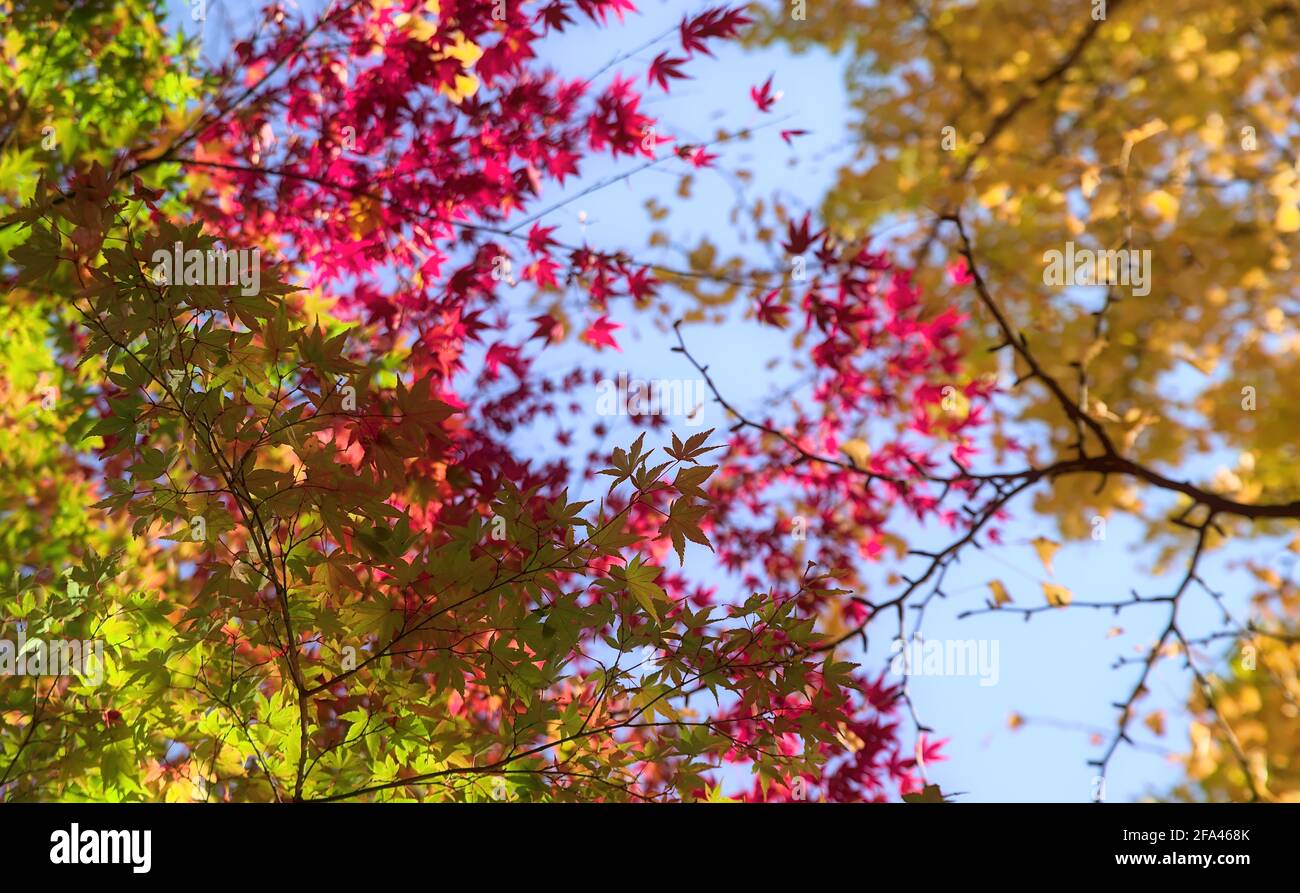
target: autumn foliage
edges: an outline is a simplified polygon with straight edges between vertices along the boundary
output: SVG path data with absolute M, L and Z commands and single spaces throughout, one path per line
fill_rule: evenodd
M 0 333 L 0 570 L 7 638 L 102 641 L 97 672 L 0 674 L 0 796 L 7 800 L 943 800 L 926 767 L 943 758 L 941 735 L 921 722 L 907 686 L 866 655 L 873 643 L 919 630 L 928 605 L 969 591 L 950 582 L 971 550 L 1000 549 L 1019 518 L 1045 573 L 1032 588 L 980 577 L 962 614 L 1153 610 L 1164 617 L 1135 659 L 1095 762 L 1100 780 L 1142 726 L 1163 737 L 1165 715 L 1144 705 L 1156 668 L 1177 660 L 1191 685 L 1187 799 L 1294 799 L 1295 586 L 1260 557 L 1228 562 L 1235 544 L 1296 547 L 1290 303 L 1300 184 L 1289 143 L 1295 103 L 1294 8 L 1274 4 L 1082 3 L 701 3 L 664 33 L 649 33 L 630 0 L 351 0 L 249 4 L 228 47 L 212 48 L 165 16 L 160 1 L 0 0 Z M 735 146 L 761 140 L 797 158 L 809 119 L 787 122 L 781 72 L 731 91 L 751 123 L 703 138 L 678 131 L 684 84 L 722 73 L 724 48 L 826 48 L 846 61 L 852 150 L 826 195 L 756 197 L 738 188 L 731 238 L 679 239 L 697 175 L 748 183 Z M 699 380 L 718 426 L 636 407 L 611 418 L 588 398 L 645 333 Z M 651 170 L 677 182 L 677 199 L 645 204 L 654 231 L 641 252 L 564 222 L 572 202 Z M 1121 519 L 1141 532 L 1150 579 L 1114 594 L 1053 575 L 1053 557 Z M 1107 281 L 1091 292 L 1062 290 L 1041 261 L 1064 248 L 1144 258 L 1150 292 Z M 777 338 L 787 362 L 762 403 L 731 396 L 712 364 L 760 339 Z M 578 31 L 602 51 L 557 67 L 550 42 Z M 1187 625 L 1193 598 L 1224 618 L 1209 635 Z
M 643 111 L 639 82 L 663 91 L 752 23 L 743 7 L 712 7 L 687 17 L 648 72 L 626 71 L 627 57 L 584 81 L 561 78 L 540 61 L 537 42 L 582 20 L 622 33 L 627 0 L 335 2 L 313 15 L 269 4 L 222 67 L 208 69 L 187 42 L 165 38 L 152 2 L 98 5 L 11 3 L 3 73 L 17 98 L 3 117 L 8 213 L 4 226 L 6 427 L 21 434 L 0 481 L 6 506 L 24 505 L 0 552 L 14 613 L 32 635 L 98 637 L 106 643 L 104 679 L 4 680 L 4 789 L 7 799 L 639 799 L 881 799 L 918 786 L 917 758 L 938 759 L 934 744 L 903 744 L 897 688 L 843 658 L 822 618 L 866 616 L 850 597 L 855 564 L 885 549 L 893 508 L 951 523 L 924 472 L 967 453 L 979 412 L 954 420 L 936 412 L 942 386 L 961 371 L 957 312 L 928 312 L 912 277 L 865 243 L 837 240 L 805 218 L 788 226 L 786 251 L 816 256 L 817 272 L 802 288 L 771 291 L 759 313 L 765 325 L 800 328 L 817 366 L 815 397 L 779 435 L 710 431 L 629 433 L 612 454 L 538 460 L 517 433 L 575 410 L 567 393 L 594 373 L 541 374 L 536 360 L 564 340 L 617 350 L 615 309 L 667 301 L 668 273 L 617 251 L 559 241 L 540 202 L 597 156 L 708 166 L 716 159 Z M 213 251 L 260 251 L 260 286 L 211 279 Z M 577 309 L 524 316 L 501 294 L 506 283 L 530 283 L 541 301 L 579 293 Z M 789 545 L 794 506 L 830 531 L 805 552 Z M 108 58 L 124 67 L 114 93 L 75 77 Z M 898 420 L 868 457 L 856 439 L 869 416 Z M 792 468 L 788 447 L 854 458 Z M 691 575 L 699 557 L 730 571 L 723 586 Z M 75 110 L 42 156 L 40 122 Z M 161 276 L 157 255 L 198 256 Z M 568 496 L 581 480 L 604 484 L 591 500 Z

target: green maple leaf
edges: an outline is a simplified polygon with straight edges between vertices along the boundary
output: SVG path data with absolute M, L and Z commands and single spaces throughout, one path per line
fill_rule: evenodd
M 670 536 L 680 561 L 684 566 L 684 554 L 686 539 L 712 549 L 712 545 L 701 529 L 699 523 L 700 519 L 704 517 L 708 510 L 708 506 L 692 504 L 687 499 L 683 498 L 675 501 L 671 507 L 668 518 L 660 525 L 659 534 Z
M 666 592 L 653 581 L 662 573 L 662 568 L 642 564 L 642 557 L 638 556 L 622 571 L 626 589 L 657 622 L 660 618 L 654 604 L 655 600 L 669 601 Z

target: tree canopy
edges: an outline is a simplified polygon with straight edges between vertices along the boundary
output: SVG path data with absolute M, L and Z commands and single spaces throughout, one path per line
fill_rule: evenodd
M 1049 529 L 1032 542 L 1047 574 L 1033 598 L 994 578 L 967 611 L 1028 619 L 1042 612 L 1159 606 L 1168 622 L 1140 656 L 1096 764 L 1102 779 L 1138 721 L 1164 726 L 1142 703 L 1154 667 L 1174 659 L 1191 672 L 1192 746 L 1181 798 L 1292 799 L 1296 589 L 1271 558 L 1206 569 L 1236 545 L 1284 552 L 1297 536 L 1290 257 L 1300 226 L 1300 166 L 1295 157 L 1297 9 L 1286 3 L 797 2 L 700 5 L 665 33 L 646 34 L 630 0 L 352 0 L 251 4 L 226 52 L 202 53 L 203 2 L 190 3 L 191 37 L 153 0 L 0 0 L 7 27 L 0 51 L 0 415 L 0 570 L 11 638 L 102 643 L 102 657 L 67 671 L 0 675 L 0 795 L 9 800 L 943 800 L 925 773 L 942 743 L 917 717 L 907 688 L 862 654 L 876 630 L 903 640 L 971 549 L 997 547 L 1016 517 Z M 827 50 L 845 61 L 851 150 L 826 195 L 738 193 L 731 221 L 744 250 L 676 238 L 702 174 L 749 182 L 729 151 L 760 139 L 798 154 L 805 127 L 783 124 L 781 72 L 738 95 L 755 124 L 688 138 L 656 98 L 723 66 L 715 56 L 726 44 Z M 1051 575 L 1053 555 L 1119 517 L 1138 520 L 1151 575 L 1173 570 L 1171 589 L 1105 593 Z M 572 200 L 653 168 L 677 179 L 677 201 L 648 203 L 651 243 L 635 253 L 555 222 Z M 710 371 L 720 329 L 741 324 L 780 338 L 792 376 L 760 412 L 733 398 Z M 699 378 L 700 393 L 608 385 L 621 338 L 657 328 Z M 578 78 L 548 63 L 547 38 L 589 28 L 617 51 Z M 1198 637 L 1179 622 L 1190 598 L 1222 607 L 1223 630 Z M 1226 607 L 1244 575 L 1260 587 L 1244 617 Z M 614 414 L 577 396 L 597 385 L 621 404 Z M 720 408 L 726 427 L 693 424 L 701 400 Z
M 4 458 L 4 568 L 16 621 L 28 637 L 101 639 L 104 665 L 53 678 L 5 677 L 2 786 L 8 799 L 164 799 L 171 800 L 803 798 L 812 779 L 833 799 L 871 799 L 917 787 L 916 761 L 896 736 L 896 691 L 838 655 L 816 624 L 820 609 L 848 592 L 813 564 L 750 575 L 723 593 L 695 582 L 685 568 L 688 542 L 731 559 L 745 532 L 713 521 L 719 501 L 763 477 L 711 430 L 631 436 L 611 453 L 576 461 L 536 461 L 509 433 L 569 410 L 566 390 L 590 375 L 580 367 L 555 378 L 533 370 L 534 353 L 565 336 L 570 322 L 542 313 L 524 344 L 503 340 L 512 308 L 499 291 L 517 275 L 543 295 L 582 294 L 582 341 L 616 347 L 607 304 L 648 301 L 662 285 L 653 268 L 594 245 L 562 245 L 531 210 L 546 187 L 578 174 L 589 155 L 654 159 L 660 143 L 631 78 L 618 71 L 567 81 L 538 62 L 532 45 L 580 17 L 613 28 L 632 7 L 624 0 L 560 2 L 337 2 L 301 15 L 272 3 L 220 68 L 202 65 L 194 41 L 164 36 L 156 2 L 77 4 L 11 2 L 3 71 L 13 100 L 4 117 L 7 414 L 21 444 Z M 955 353 L 921 354 L 919 341 L 951 342 L 951 321 L 926 321 L 901 276 L 890 315 L 864 320 L 830 300 L 817 312 L 844 314 L 848 330 L 826 334 L 826 348 L 853 353 L 848 337 L 899 326 L 912 379 Z M 660 83 L 751 23 L 743 8 L 711 7 L 681 21 L 675 53 L 651 66 Z M 844 283 L 873 291 L 889 267 L 879 257 L 847 249 L 834 259 Z M 596 499 L 572 500 L 573 478 L 608 481 Z M 677 145 L 669 160 L 698 163 L 697 148 Z M 744 766 L 739 787 L 720 768 Z
M 1051 519 L 1065 539 L 1096 538 L 1110 518 L 1136 518 L 1146 530 L 1151 572 L 1176 571 L 1171 593 L 1136 580 L 1133 593 L 1096 593 L 1100 607 L 1166 598 L 1169 623 L 1146 652 L 1100 763 L 1102 772 L 1138 717 L 1152 666 L 1168 658 L 1191 668 L 1195 722 L 1190 769 L 1204 796 L 1269 799 L 1290 794 L 1287 732 L 1294 587 L 1273 555 L 1294 539 L 1300 510 L 1294 474 L 1296 335 L 1290 320 L 1297 280 L 1291 257 L 1300 227 L 1300 174 L 1295 151 L 1297 10 L 1291 3 L 1097 2 L 952 3 L 933 0 L 866 4 L 836 1 L 766 7 L 756 40 L 844 53 L 854 151 L 821 204 L 830 228 L 849 237 L 889 223 L 915 259 L 919 280 L 936 296 L 946 263 L 968 264 L 972 280 L 950 297 L 976 321 L 963 333 L 972 368 L 1000 376 L 1009 397 L 994 417 L 1002 434 L 1030 446 L 1025 476 L 1002 479 L 1006 486 L 1041 479 L 1030 500 L 989 503 Z M 1051 252 L 1142 252 L 1150 282 L 1059 281 L 1049 274 Z M 1188 636 L 1178 623 L 1185 600 L 1245 596 L 1262 580 L 1270 610 L 1225 618 L 1224 631 L 1208 638 Z M 1233 544 L 1254 543 L 1257 556 L 1236 574 L 1206 570 L 1207 558 Z M 1245 672 L 1235 660 L 1222 681 L 1224 646 L 1259 656 Z M 995 580 L 993 597 L 1000 608 L 1007 589 Z

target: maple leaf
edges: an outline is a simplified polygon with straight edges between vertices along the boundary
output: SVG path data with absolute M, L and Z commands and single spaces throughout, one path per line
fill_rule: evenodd
M 618 351 L 622 350 L 612 336 L 613 332 L 624 327 L 620 324 L 610 321 L 607 316 L 602 315 L 589 326 L 583 333 L 581 339 L 599 349 L 606 346 L 611 347 Z
M 495 378 L 499 377 L 499 368 L 502 363 L 512 367 L 518 357 L 519 347 L 511 346 L 499 341 L 490 346 L 484 358 L 484 364 L 490 377 Z
M 1046 599 L 1049 604 L 1055 607 L 1064 607 L 1069 605 L 1072 600 L 1073 596 L 1072 592 L 1067 588 L 1054 583 L 1040 582 Z
M 778 287 L 769 292 L 760 300 L 757 312 L 757 318 L 761 323 L 779 328 L 784 328 L 786 324 L 786 317 L 790 309 L 790 305 L 779 300 L 784 289 Z
M 539 258 L 525 267 L 521 274 L 523 279 L 535 282 L 540 286 L 553 288 L 558 286 L 558 279 L 556 275 L 560 268 L 559 264 L 551 258 L 545 256 Z
M 156 203 L 164 196 L 166 190 L 160 189 L 149 189 L 145 187 L 139 176 L 132 176 L 132 182 L 133 186 L 132 197 L 135 200 L 144 202 L 152 207 L 156 207 Z
M 638 555 L 622 569 L 615 569 L 626 589 L 657 622 L 659 618 L 655 603 L 659 601 L 665 602 L 669 601 L 667 593 L 654 582 L 662 572 L 662 568 L 644 564 Z
M 802 129 L 785 129 L 780 131 L 780 138 L 789 145 L 793 146 L 793 137 L 807 135 L 809 131 Z
M 1005 604 L 1013 602 L 1004 584 L 999 580 L 993 580 L 987 584 L 992 594 L 994 607 L 1000 607 Z
M 802 220 L 798 226 L 791 220 L 788 225 L 788 232 L 786 241 L 782 244 L 788 255 L 801 255 L 818 239 L 823 235 L 821 231 L 811 232 L 811 212 L 805 214 Z
M 647 302 L 656 295 L 656 287 L 662 283 L 645 268 L 638 268 L 626 274 L 626 281 L 628 292 L 639 304 Z
M 664 450 L 673 458 L 682 461 L 696 462 L 696 457 L 720 448 L 719 446 L 709 447 L 705 445 L 709 436 L 713 433 L 713 429 L 709 429 L 691 436 L 686 442 L 682 443 L 676 434 L 672 434 L 672 445 Z
M 735 36 L 739 28 L 754 21 L 746 14 L 744 6 L 730 9 L 723 7 L 715 7 L 706 10 L 694 17 L 683 17 L 679 27 L 680 38 L 683 50 L 689 54 L 699 52 L 712 56 L 711 52 L 704 43 L 706 39 L 729 38 Z
M 1052 566 L 1053 556 L 1060 547 L 1060 544 L 1045 537 L 1039 536 L 1031 542 L 1040 560 L 1050 577 L 1052 573 Z
M 548 172 L 562 184 L 569 176 L 578 174 L 578 156 L 574 153 L 567 150 L 558 150 L 547 154 L 545 161 Z
M 553 315 L 549 313 L 533 317 L 531 321 L 536 323 L 536 327 L 529 340 L 540 338 L 550 343 L 554 343 L 563 339 L 565 329 L 563 323 L 556 319 Z
M 652 62 L 648 70 L 647 79 L 647 84 L 658 83 L 665 92 L 670 89 L 669 83 L 670 79 L 685 79 L 689 77 L 680 71 L 680 66 L 688 60 L 682 57 L 670 57 L 666 51 L 658 54 Z
M 637 7 L 629 0 L 576 0 L 576 4 L 590 19 L 603 23 L 611 12 L 621 21 L 625 12 L 635 12 Z
M 560 0 L 552 0 L 538 11 L 538 19 L 544 22 L 548 30 L 552 30 L 563 34 L 565 25 L 573 24 L 574 20 L 567 15 L 565 3 Z
M 528 249 L 535 254 L 545 254 L 555 242 L 551 237 L 558 227 L 543 227 L 538 223 L 534 223 L 529 232 L 527 242 Z
M 702 146 L 682 145 L 676 151 L 678 156 L 688 161 L 696 168 L 702 168 L 710 166 L 719 156 L 709 152 Z
M 771 89 L 774 75 L 769 77 L 760 88 L 756 86 L 750 88 L 750 96 L 760 112 L 764 113 L 769 112 L 774 104 L 780 97 L 780 93 L 773 94 Z
M 703 504 L 692 504 L 689 499 L 684 497 L 675 501 L 670 508 L 669 516 L 660 525 L 658 535 L 669 536 L 683 566 L 685 545 L 687 540 L 706 546 L 712 551 L 713 546 L 701 529 L 699 521 L 707 515 L 708 506 Z
M 707 10 L 693 19 L 686 16 L 683 17 L 679 26 L 680 41 L 683 49 L 688 55 L 699 51 L 712 57 L 711 52 L 703 41 L 704 31 L 711 19 L 713 10 Z
M 707 496 L 701 485 L 718 469 L 718 465 L 695 465 L 678 470 L 674 480 L 674 486 L 682 496 L 694 496 L 705 500 Z

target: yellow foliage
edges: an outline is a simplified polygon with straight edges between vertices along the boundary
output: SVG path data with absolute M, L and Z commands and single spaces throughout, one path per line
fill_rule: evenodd
M 1003 583 L 999 580 L 989 581 L 988 585 L 992 594 L 994 605 L 999 607 L 1013 601 Z
M 1267 588 L 1256 600 L 1257 627 L 1268 632 L 1242 638 L 1233 645 L 1224 676 L 1209 675 L 1210 692 L 1195 688 L 1189 704 L 1194 717 L 1189 732 L 1189 750 L 1184 757 L 1189 782 L 1173 791 L 1175 798 L 1235 802 L 1257 799 L 1300 803 L 1300 640 L 1294 641 L 1297 628 L 1294 618 L 1300 610 L 1300 591 L 1267 569 L 1255 567 L 1256 575 Z
M 821 208 L 833 231 L 862 235 L 889 219 L 891 238 L 931 249 L 918 274 L 928 293 L 943 294 L 943 267 L 956 251 L 952 227 L 934 228 L 934 217 L 946 209 L 961 210 L 989 282 L 1006 312 L 1032 339 L 1037 357 L 1058 381 L 1073 382 L 1081 346 L 1093 343 L 1098 296 L 1073 301 L 1043 278 L 1043 254 L 1073 240 L 1080 248 L 1149 250 L 1150 293 L 1120 293 L 1104 314 L 1105 348 L 1088 359 L 1088 396 L 1108 411 L 1099 418 L 1133 460 L 1147 466 L 1179 467 L 1224 438 L 1227 450 L 1254 449 L 1255 469 L 1237 474 L 1245 491 L 1264 501 L 1293 498 L 1294 433 L 1300 412 L 1287 396 L 1296 379 L 1300 335 L 1290 303 L 1300 290 L 1300 266 L 1289 261 L 1300 226 L 1300 181 L 1289 137 L 1296 97 L 1293 21 L 1271 0 L 1216 4 L 1187 0 L 1111 5 L 1098 23 L 1077 0 L 1023 0 L 866 4 L 851 0 L 807 4 L 806 20 L 793 20 L 776 5 L 767 11 L 757 39 L 848 52 L 851 70 L 897 78 L 884 90 L 875 76 L 848 78 L 860 153 L 842 167 Z M 1067 537 L 1088 536 L 1090 516 L 1135 505 L 1134 493 L 1111 482 L 1097 495 L 1083 482 L 1056 487 L 1036 501 L 1036 509 L 1054 517 Z M 1046 390 L 1029 384 L 1005 424 L 1048 423 L 1056 450 L 1067 451 L 1075 435 Z M 958 296 L 977 323 L 967 328 L 972 359 L 997 337 L 970 289 Z M 1261 412 L 1243 411 L 1241 390 L 1255 387 Z M 1254 335 L 1266 324 L 1277 338 Z
M 1071 603 L 1073 596 L 1072 592 L 1066 587 L 1056 584 L 1044 582 L 1040 584 L 1049 605 L 1057 607 L 1065 607 Z

